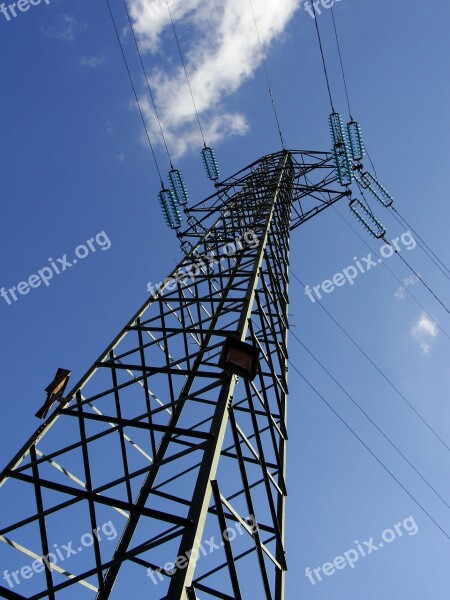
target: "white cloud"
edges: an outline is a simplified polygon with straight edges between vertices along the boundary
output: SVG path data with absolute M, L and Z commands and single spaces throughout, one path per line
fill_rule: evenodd
M 170 0 L 170 8 L 177 27 L 195 100 L 207 142 L 212 144 L 233 135 L 244 135 L 248 130 L 248 124 L 244 115 L 239 112 L 228 112 L 224 106 L 226 98 L 237 90 L 252 77 L 262 61 L 249 0 Z M 166 0 L 131 0 L 130 11 L 142 52 L 158 54 L 165 67 L 154 68 L 149 75 L 161 120 L 173 154 L 178 157 L 201 143 L 194 109 L 181 63 L 177 55 L 171 58 L 164 53 L 165 41 L 173 49 L 174 41 Z M 289 21 L 302 0 L 252 0 L 262 45 L 266 53 L 271 44 L 282 35 Z M 145 114 L 150 126 L 152 137 L 160 141 L 159 130 L 149 101 L 143 99 Z M 189 41 L 183 34 L 187 27 L 189 31 Z
M 420 343 L 420 347 L 423 352 L 425 355 L 429 355 L 431 350 L 431 345 L 425 342 L 421 342 L 423 343 Z
M 130 13 L 132 18 L 135 23 L 135 29 L 143 43 L 142 49 L 154 52 L 157 50 L 160 44 L 160 37 L 165 28 L 171 25 L 170 17 L 166 2 L 166 0 L 132 0 L 130 3 Z M 175 23 L 198 10 L 205 4 L 204 0 L 169 0 L 170 11 Z M 210 3 L 212 13 L 215 4 L 214 0 Z
M 406 287 L 410 286 L 413 287 L 419 280 L 418 276 L 412 275 L 402 280 L 402 287 L 398 288 L 394 295 L 396 299 L 401 300 L 405 299 L 405 295 Z
M 79 21 L 74 17 L 70 15 L 64 14 L 58 24 L 42 29 L 43 34 L 49 37 L 52 37 L 64 41 L 73 42 L 78 34 L 86 32 L 87 24 Z
M 90 69 L 94 69 L 100 67 L 105 61 L 104 57 L 99 56 L 99 57 L 94 56 L 90 57 L 82 56 L 80 60 L 80 65 L 86 67 Z
M 414 340 L 419 343 L 419 345 L 424 354 L 428 355 L 431 350 L 431 341 L 438 335 L 439 331 L 437 324 L 425 313 L 422 313 L 418 320 L 413 325 L 411 329 L 411 335 Z

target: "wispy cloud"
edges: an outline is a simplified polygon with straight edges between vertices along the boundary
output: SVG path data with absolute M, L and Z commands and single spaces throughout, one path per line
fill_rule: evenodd
M 413 287 L 419 280 L 418 276 L 412 275 L 402 280 L 402 286 L 398 288 L 394 295 L 396 299 L 401 300 L 405 299 L 406 292 L 406 288 L 409 287 Z
M 77 35 L 86 32 L 88 25 L 85 23 L 81 22 L 73 16 L 66 14 L 65 13 L 57 24 L 41 29 L 44 35 L 64 41 L 72 42 L 76 39 Z
M 101 56 L 94 56 L 90 57 L 82 56 L 80 60 L 80 65 L 89 69 L 94 69 L 99 67 L 104 64 L 105 60 L 105 58 Z
M 183 31 L 189 30 L 188 40 L 184 35 L 180 37 L 195 100 L 208 143 L 216 143 L 232 135 L 244 135 L 248 130 L 247 118 L 240 112 L 230 112 L 225 109 L 225 100 L 251 78 L 262 62 L 249 0 L 170 0 L 170 7 L 175 23 L 182 21 Z M 183 70 L 178 58 L 175 67 L 163 52 L 163 40 L 170 39 L 163 35 L 166 31 L 170 34 L 171 26 L 166 0 L 131 0 L 130 11 L 138 36 L 141 49 L 146 53 L 158 54 L 165 63 L 163 68 L 153 68 L 150 78 L 163 126 L 173 153 L 179 156 L 200 144 L 201 140 L 192 103 Z M 253 0 L 254 9 L 263 48 L 266 54 L 273 42 L 281 36 L 295 11 L 299 6 L 302 0 Z M 159 140 L 159 131 L 149 101 L 143 100 L 144 110 L 154 138 Z
M 414 323 L 411 329 L 411 336 L 418 344 L 424 354 L 429 355 L 431 351 L 431 341 L 437 336 L 439 332 L 438 326 L 436 324 L 426 313 L 422 313 L 420 317 Z

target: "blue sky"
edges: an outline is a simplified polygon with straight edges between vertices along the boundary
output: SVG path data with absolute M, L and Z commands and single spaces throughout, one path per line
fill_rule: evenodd
M 10 289 L 48 265 L 48 258 L 73 257 L 75 248 L 91 239 L 94 250 L 63 273 L 9 304 L 0 297 L 1 353 L 0 464 L 6 463 L 39 424 L 34 415 L 57 366 L 69 368 L 77 381 L 146 298 L 146 283 L 161 281 L 181 257 L 175 237 L 165 226 L 157 204 L 159 180 L 143 137 L 142 124 L 132 105 L 132 94 L 105 2 L 52 0 L 8 20 L 0 13 L 1 93 L 0 196 L 2 201 L 0 285 Z M 291 369 L 290 375 L 287 549 L 288 553 L 287 598 L 324 599 L 445 597 L 450 591 L 450 541 Z M 444 0 L 432 3 L 341 0 L 335 4 L 354 117 L 361 122 L 367 146 L 383 184 L 394 194 L 396 207 L 448 266 L 449 209 L 446 185 L 449 159 L 448 54 L 449 10 Z M 173 6 L 193 78 L 207 139 L 215 147 L 223 176 L 230 175 L 255 159 L 280 147 L 246 2 L 201 3 L 193 0 Z M 398 284 L 381 264 L 325 297 L 322 303 L 351 334 L 434 429 L 450 445 L 448 338 L 407 294 L 403 299 Z M 291 328 L 450 504 L 450 454 L 334 325 L 291 276 Z M 329 150 L 328 102 L 313 21 L 296 0 L 253 0 L 267 54 L 267 65 L 288 148 Z M 145 12 L 137 0 L 131 4 L 176 165 L 183 170 L 192 198 L 199 199 L 214 192 L 200 162 L 200 143 L 172 37 L 165 18 Z M 337 210 L 364 239 L 358 238 L 332 208 L 292 233 L 292 273 L 313 287 L 365 256 L 382 245 L 369 237 L 342 203 Z M 291 360 L 450 536 L 450 512 L 291 337 L 289 343 Z M 304 570 L 321 566 L 355 546 L 355 540 L 381 539 L 381 532 L 412 515 L 418 534 L 404 537 L 312 586 Z M 348 117 L 328 9 L 319 18 L 336 108 Z M 400 252 L 448 306 L 450 284 L 418 247 Z M 450 332 L 450 316 L 416 280 L 408 286 L 442 330 Z M 120 1 L 112 1 L 141 96 L 146 93 Z M 391 240 L 406 231 L 381 207 L 377 213 Z M 400 280 L 412 275 L 398 257 L 384 260 Z M 152 121 L 158 161 L 165 174 L 169 166 Z M 3 514 L 8 500 L 0 493 L 0 509 Z

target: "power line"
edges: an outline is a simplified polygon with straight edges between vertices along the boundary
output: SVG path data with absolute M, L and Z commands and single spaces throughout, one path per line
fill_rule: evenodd
M 293 363 L 289 359 L 289 363 L 303 380 L 315 393 L 343 424 L 356 438 L 385 470 L 407 494 L 414 502 L 430 519 L 446 537 L 450 540 L 450 536 L 445 531 L 423 506 L 407 489 L 385 464 L 383 462 L 369 447 L 346 421 L 339 414 L 332 406 L 305 377 Z
M 424 312 L 434 323 L 443 334 L 450 340 L 450 336 L 446 331 L 427 310 L 412 292 L 404 284 L 388 266 L 385 262 L 382 262 L 383 265 L 399 284 L 404 288 L 406 292 Z M 332 207 L 335 212 L 353 232 L 375 256 L 379 257 L 376 251 L 373 250 L 364 237 L 359 234 L 356 230 L 342 215 L 333 205 Z M 409 228 L 416 236 L 416 233 L 412 227 L 409 227 L 408 223 L 403 219 L 405 222 L 405 226 Z M 310 181 L 306 175 L 304 175 L 305 181 L 311 185 Z M 318 194 L 325 198 L 322 192 Z
M 408 224 L 405 219 L 402 218 L 407 227 L 412 230 L 418 239 L 422 249 L 443 274 L 450 282 L 450 271 L 415 231 Z M 339 37 L 337 30 L 333 7 L 331 7 L 332 20 L 338 52 L 341 70 L 348 106 L 350 117 L 352 118 L 348 89 L 345 73 Z M 418 278 L 447 312 L 450 314 L 450 312 L 445 305 L 415 271 L 414 271 L 403 257 L 400 257 L 408 267 Z M 376 170 L 372 160 L 366 149 L 366 153 L 368 158 L 376 176 Z M 395 213 L 399 214 L 393 206 L 394 218 L 401 224 Z M 317 28 L 318 31 L 317 19 L 315 19 Z M 446 274 L 443 269 L 448 272 Z
M 420 246 L 424 252 L 441 272 L 446 278 L 450 280 L 450 271 L 447 267 L 426 243 L 418 233 L 408 223 L 393 206 L 390 207 L 393 211 L 393 215 L 397 222 L 403 226 L 407 227 L 414 235 L 419 241 Z
M 376 429 L 401 456 L 428 486 L 440 499 L 448 508 L 450 508 L 450 504 L 444 499 L 428 480 L 424 477 L 404 454 L 382 430 L 360 405 L 336 379 L 317 357 L 313 354 L 294 332 L 290 333 L 304 349 L 313 359 L 327 374 L 341 390 L 370 422 Z
M 444 309 L 450 316 L 450 311 L 444 303 L 434 292 L 431 288 L 423 279 L 409 264 L 399 252 L 394 248 L 394 250 L 397 255 L 410 270 L 431 294 Z M 388 241 L 388 243 L 392 248 L 392 246 Z
M 417 242 L 419 246 L 425 254 L 433 263 L 449 282 L 450 280 L 450 271 L 447 267 L 422 238 L 414 228 L 413 229 L 395 207 L 391 205 L 390 208 L 391 208 L 394 219 L 401 225 L 408 228 L 414 235 L 417 239 Z M 368 156 L 373 170 L 376 176 L 376 170 L 366 148 L 366 153 Z M 365 195 L 359 182 L 357 182 L 360 191 L 363 196 Z M 447 310 L 439 298 L 430 290 L 429 290 L 444 307 Z M 428 286 L 419 278 L 428 290 Z M 408 264 L 407 266 L 412 270 L 412 269 Z
M 444 446 L 450 451 L 450 447 L 446 443 L 433 428 L 409 401 L 392 382 L 354 339 L 336 319 L 331 314 L 318 299 L 317 303 L 320 307 L 360 352 L 370 363 L 385 380 L 390 386 L 402 399 L 423 423 Z M 305 289 L 304 284 L 291 269 L 291 272 L 294 277 L 301 285 Z
M 377 172 L 375 168 L 374 164 L 369 153 L 367 149 L 367 146 L 364 144 L 366 154 L 368 158 L 374 173 L 376 177 L 378 177 Z
M 206 147 L 206 143 L 199 115 L 195 101 L 189 78 L 183 54 L 179 40 L 170 8 L 168 0 L 166 0 L 166 3 L 170 18 L 176 42 L 181 60 L 189 90 L 196 116 L 199 128 L 203 141 L 204 147 Z
M 161 173 L 156 157 L 155 153 L 147 126 L 138 97 L 136 89 L 132 78 L 131 73 L 120 37 L 114 17 L 111 8 L 109 0 L 106 1 L 114 28 L 124 61 L 129 78 L 137 104 L 147 137 L 157 171 L 161 182 L 161 186 L 164 187 Z
M 436 255 L 426 243 L 425 243 L 417 232 L 412 229 L 406 221 L 392 205 L 391 207 L 394 212 L 394 217 L 399 223 L 403 225 L 399 220 L 395 213 L 397 213 L 404 223 L 415 235 L 421 243 L 419 244 L 422 249 L 442 273 L 450 282 L 450 271 L 446 266 Z M 350 116 L 352 119 L 352 113 L 350 105 L 349 95 L 340 44 L 334 13 L 334 8 L 331 6 L 331 10 L 333 25 L 338 52 L 341 70 L 348 106 Z M 377 175 L 374 164 L 366 148 L 366 153 L 375 175 Z M 443 269 L 447 272 L 446 274 Z
M 122 0 L 124 5 L 128 20 L 135 44 L 139 57 L 142 69 L 146 82 L 148 90 L 152 103 L 154 111 L 160 130 L 163 141 L 171 168 L 173 168 L 172 162 L 163 129 L 161 119 L 160 119 L 152 91 L 142 57 L 133 26 L 127 4 L 126 0 Z
M 381 263 L 406 292 L 433 322 L 444 335 L 446 337 L 450 340 L 450 335 L 446 331 L 427 310 L 421 302 L 417 298 L 413 292 L 407 288 L 407 287 L 396 275 L 389 267 L 385 262 L 381 262 Z M 342 220 L 365 245 L 378 259 L 380 257 L 375 250 L 373 250 L 366 240 L 345 218 L 334 206 L 332 207 L 335 212 Z
M 254 10 L 252 0 L 249 0 L 250 5 L 254 23 L 258 41 L 261 56 L 265 72 L 268 88 L 270 98 L 274 114 L 281 143 L 283 149 L 286 149 L 284 138 L 282 133 L 279 119 L 272 90 L 267 64 L 263 51 L 261 40 Z
M 340 65 L 345 91 L 349 113 L 351 121 L 353 119 L 352 114 L 350 103 L 349 94 L 343 61 L 340 42 L 335 19 L 333 6 L 331 10 L 334 32 L 337 46 Z M 365 152 L 368 158 L 374 172 L 375 176 L 378 176 L 373 162 L 370 155 L 365 146 Z
M 406 265 L 429 291 L 435 298 L 444 308 L 448 312 L 449 312 L 447 308 L 443 303 L 437 296 L 407 262 L 403 257 L 401 257 L 403 261 Z M 364 191 L 359 181 L 356 181 L 360 192 L 367 205 L 370 205 L 365 196 Z M 389 242 L 383 237 L 383 241 L 392 248 L 394 252 L 400 256 L 399 251 Z M 402 224 L 399 219 L 395 219 L 401 224 Z M 419 247 L 421 247 L 420 242 L 419 243 Z M 394 213 L 394 218 L 396 218 Z
M 345 90 L 350 118 L 352 118 L 352 112 L 350 107 L 350 103 L 348 90 L 346 80 L 341 51 L 340 44 L 337 31 L 333 7 L 331 7 L 331 11 L 334 30 L 338 51 L 339 58 L 340 62 L 341 71 L 343 79 Z
M 417 238 L 417 243 L 422 250 L 449 282 L 450 280 L 450 272 L 446 266 L 423 240 L 419 234 L 415 231 L 391 204 L 392 213 L 395 220 L 401 225 L 411 230 Z M 445 305 L 423 280 L 403 258 L 402 259 L 408 267 L 417 277 L 443 307 L 446 311 L 450 313 Z M 368 205 L 368 203 L 365 197 L 363 189 L 359 181 L 356 181 L 361 194 Z M 374 172 L 376 173 L 373 163 L 370 159 Z M 397 248 L 393 250 L 398 254 Z
M 350 118 L 353 119 L 352 114 L 347 83 L 343 61 L 340 42 L 335 19 L 333 6 L 331 10 L 334 32 L 337 45 L 340 64 L 343 81 L 346 95 L 347 102 Z M 375 176 L 378 176 L 373 162 L 369 153 L 365 146 L 365 151 L 374 172 Z
M 449 282 L 450 280 L 450 271 L 446 266 L 425 242 L 417 232 L 408 223 L 391 204 L 392 215 L 397 222 L 404 227 L 406 227 L 413 232 L 417 239 L 417 244 Z M 361 194 L 364 198 L 364 191 L 359 181 L 356 181 Z M 376 171 L 372 161 L 369 156 L 369 159 L 376 175 Z M 431 292 L 440 303 L 443 304 L 435 295 L 433 292 Z M 423 285 L 428 288 L 426 284 Z M 411 267 L 407 266 L 412 270 Z
M 334 112 L 334 108 L 331 91 L 327 68 L 320 34 L 318 23 L 318 19 L 315 17 L 314 19 L 316 31 L 318 39 L 323 66 L 326 82 L 329 98 L 331 106 L 332 112 Z M 313 3 L 313 9 L 314 13 L 317 12 Z

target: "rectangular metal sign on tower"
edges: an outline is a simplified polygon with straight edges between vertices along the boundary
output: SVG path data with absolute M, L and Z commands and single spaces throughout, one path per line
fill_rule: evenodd
M 179 234 L 187 253 L 169 277 L 136 314 L 0 475 L 0 559 L 7 576 L 0 584 L 1 598 L 98 598 L 147 598 L 178 600 L 217 598 L 227 600 L 283 600 L 286 560 L 284 544 L 286 487 L 288 280 L 290 231 L 349 193 L 338 186 L 329 153 L 284 151 L 266 156 L 218 185 L 216 194 L 187 210 L 189 226 Z M 34 565 L 21 576 L 21 565 Z

